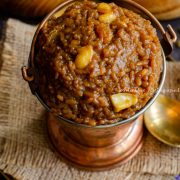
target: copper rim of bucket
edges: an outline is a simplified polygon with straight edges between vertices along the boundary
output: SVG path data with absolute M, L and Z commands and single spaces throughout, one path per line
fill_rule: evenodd
M 147 110 L 156 99 L 158 96 L 161 90 L 165 80 L 166 72 L 166 60 L 165 56 L 167 56 L 171 53 L 173 48 L 173 44 L 177 39 L 177 37 L 173 29 L 169 24 L 167 27 L 167 31 L 164 30 L 164 29 L 157 19 L 148 10 L 136 3 L 130 0 L 125 0 L 117 1 L 119 0 L 114 0 L 113 2 L 118 5 L 119 5 L 128 9 L 132 9 L 142 13 L 144 16 L 145 14 L 149 19 L 160 32 L 162 36 L 161 44 L 162 48 L 163 66 L 163 70 L 161 74 L 158 91 L 156 91 L 154 95 L 142 109 L 130 118 L 119 121 L 113 124 L 107 125 L 101 125 L 93 127 L 94 128 L 106 128 L 126 123 L 136 119 L 138 117 Z M 28 67 L 24 66 L 22 68 L 22 73 L 24 80 L 28 81 L 32 94 L 34 94 L 49 113 L 52 110 L 48 106 L 42 99 L 36 90 L 37 90 L 38 85 L 35 74 L 36 75 L 37 74 L 34 63 L 34 58 L 35 44 L 39 33 L 41 29 L 50 17 L 54 15 L 57 12 L 68 5 L 76 1 L 77 0 L 68 0 L 64 2 L 63 2 L 57 6 L 54 10 L 49 13 L 40 24 L 37 29 L 34 36 L 31 47 L 30 55 L 29 56 Z M 60 119 L 72 124 L 76 126 L 88 127 L 92 127 L 91 126 L 83 124 L 77 124 L 77 123 L 67 119 L 60 116 L 56 116 Z

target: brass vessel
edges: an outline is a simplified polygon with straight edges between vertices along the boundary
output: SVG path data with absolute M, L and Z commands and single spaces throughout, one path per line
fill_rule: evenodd
M 179 147 L 180 147 L 180 102 L 167 97 L 163 95 L 159 95 L 157 99 L 150 108 L 146 111 L 144 116 L 145 122 L 145 124 L 147 128 L 151 134 L 164 143 L 172 146 Z
M 132 121 L 121 125 L 115 125 L 107 127 L 99 126 L 93 127 L 75 124 L 76 123 L 69 123 L 65 121 L 60 122 L 57 118 L 50 114 L 47 122 L 49 135 L 52 142 L 54 146 L 60 154 L 71 162 L 71 164 L 74 164 L 79 167 L 82 167 L 89 170 L 89 169 L 94 170 L 94 169 L 99 170 L 107 169 L 115 167 L 120 164 L 124 163 L 136 155 L 142 146 L 143 126 L 143 116 L 140 116 L 136 121 Z
M 161 34 L 162 51 L 163 63 L 163 71 L 160 79 L 159 88 L 151 99 L 146 105 L 146 106 L 133 116 L 129 118 L 110 125 L 104 125 L 92 127 L 85 125 L 76 123 L 64 118 L 60 116 L 55 117 L 50 113 L 51 109 L 43 101 L 38 91 L 38 76 L 34 62 L 35 57 L 34 50 L 37 37 L 41 29 L 48 19 L 53 15 L 57 14 L 71 3 L 75 2 L 75 0 L 68 0 L 62 3 L 49 14 L 42 22 L 39 26 L 34 36 L 32 43 L 28 67 L 23 66 L 22 71 L 23 77 L 29 84 L 30 88 L 32 92 L 39 100 L 49 113 L 49 116 L 47 120 L 47 125 L 50 138 L 55 147 L 60 154 L 67 159 L 72 163 L 87 169 L 100 170 L 113 167 L 128 161 L 130 159 L 135 156 L 140 149 L 142 145 L 143 127 L 143 119 L 142 115 L 150 106 L 155 100 L 159 94 L 165 80 L 166 68 L 165 55 L 169 55 L 172 50 L 172 45 L 176 39 L 176 35 L 170 25 L 167 28 L 166 32 L 161 25 L 155 17 L 151 13 L 141 6 L 134 2 L 129 0 L 113 1 L 118 5 L 134 11 L 143 15 L 143 17 L 148 18 L 156 28 Z

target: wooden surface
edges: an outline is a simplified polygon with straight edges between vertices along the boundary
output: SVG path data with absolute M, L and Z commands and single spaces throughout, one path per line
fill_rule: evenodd
M 127 180 L 145 180 L 171 180 L 175 179 L 176 175 L 180 174 L 180 149 L 167 146 L 158 141 L 147 132 L 145 130 L 144 139 L 144 143 L 143 147 L 137 156 L 127 163 L 113 170 L 101 172 L 88 172 L 76 169 L 65 164 L 52 149 L 47 136 L 46 130 L 45 119 L 46 113 L 43 108 L 35 97 L 31 95 L 28 85 L 22 78 L 20 69 L 22 65 L 26 65 L 31 42 L 36 27 L 24 23 L 17 20 L 9 19 L 3 26 L 0 44 L 0 169 L 2 169 L 6 172 L 11 174 L 19 180 L 92 180 Z M 180 63 L 168 63 L 167 69 L 168 69 L 166 81 L 163 91 L 165 93 L 169 96 L 180 100 Z
M 135 1 L 147 9 L 152 13 L 160 20 L 167 20 L 176 18 L 180 17 L 180 0 L 154 0 L 156 1 L 148 0 L 133 0 Z

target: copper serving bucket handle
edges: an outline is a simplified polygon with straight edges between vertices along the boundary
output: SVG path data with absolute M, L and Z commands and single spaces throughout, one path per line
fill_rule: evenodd
M 160 39 L 162 47 L 163 67 L 159 84 L 159 88 L 154 95 L 151 100 L 147 103 L 145 107 L 143 108 L 133 116 L 129 118 L 110 125 L 104 125 L 92 127 L 85 125 L 76 123 L 64 118 L 60 116 L 54 116 L 50 113 L 47 121 L 48 131 L 51 139 L 58 152 L 65 157 L 70 161 L 84 167 L 84 168 L 97 169 L 111 168 L 119 164 L 123 163 L 130 159 L 138 152 L 142 145 L 143 123 L 141 114 L 142 115 L 146 110 L 155 100 L 159 94 L 163 85 L 165 79 L 166 71 L 166 58 L 171 52 L 173 48 L 173 43 L 176 41 L 177 37 L 173 29 L 169 24 L 166 32 L 157 19 L 147 10 L 141 6 L 134 2 L 130 0 L 113 0 L 116 4 L 141 14 L 146 18 L 148 18 L 160 33 L 162 38 Z M 37 29 L 32 42 L 30 55 L 29 58 L 28 67 L 22 67 L 22 75 L 25 81 L 28 81 L 32 94 L 34 94 L 46 109 L 47 111 L 51 112 L 51 110 L 43 100 L 38 92 L 38 73 L 35 67 L 34 61 L 35 51 L 35 44 L 39 33 L 41 29 L 49 18 L 56 13 L 61 10 L 68 5 L 76 1 L 74 0 L 68 0 L 62 3 L 49 14 L 42 22 Z

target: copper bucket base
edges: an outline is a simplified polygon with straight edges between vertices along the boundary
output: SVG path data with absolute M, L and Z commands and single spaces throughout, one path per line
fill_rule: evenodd
M 143 128 L 143 116 L 141 116 L 133 122 L 129 124 L 128 134 L 126 133 L 123 138 L 121 137 L 118 142 L 112 144 L 107 146 L 99 147 L 92 147 L 86 146 L 76 142 L 67 136 L 62 129 L 62 127 L 58 119 L 49 114 L 47 122 L 48 132 L 51 140 L 55 148 L 60 155 L 71 164 L 75 165 L 77 167 L 82 168 L 88 170 L 101 170 L 110 169 L 120 165 L 128 161 L 134 157 L 138 153 L 142 146 Z

